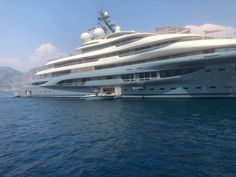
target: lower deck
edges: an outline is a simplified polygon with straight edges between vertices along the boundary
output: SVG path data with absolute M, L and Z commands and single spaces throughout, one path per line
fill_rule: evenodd
M 29 86 L 22 89 L 20 95 L 30 96 L 37 97 L 81 97 L 92 94 L 97 93 L 101 93 L 105 95 L 109 95 L 118 96 L 124 98 L 182 98 L 205 97 L 235 97 L 236 91 L 236 69 L 235 65 L 229 64 L 227 65 L 217 65 L 209 67 L 204 68 L 195 72 L 188 73 L 183 75 L 169 75 L 168 77 L 153 79 L 149 73 L 147 78 L 144 74 L 144 78 L 139 78 L 139 80 L 129 79 L 124 79 L 122 84 L 119 80 L 119 82 L 110 82 L 113 80 L 109 78 L 110 84 L 104 85 L 104 83 L 94 85 L 95 86 L 52 86 L 48 87 L 38 86 Z

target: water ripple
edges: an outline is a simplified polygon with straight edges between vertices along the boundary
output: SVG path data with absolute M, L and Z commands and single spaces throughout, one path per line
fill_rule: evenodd
M 6 97 L 0 97 L 0 176 L 12 177 L 17 176 L 100 176 L 125 176 L 203 176 L 236 176 L 236 140 L 235 136 L 236 132 L 236 100 L 230 99 L 159 100 L 127 100 L 105 101 L 82 101 L 75 99 L 30 99 L 24 98 L 18 99 Z

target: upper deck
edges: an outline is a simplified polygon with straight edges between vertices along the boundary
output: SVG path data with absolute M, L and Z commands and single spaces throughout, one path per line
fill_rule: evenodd
M 116 64 L 119 63 L 128 62 L 136 60 L 140 60 L 140 56 L 143 56 L 143 60 L 154 56 L 150 55 L 146 56 L 148 52 L 150 53 L 155 53 L 155 57 L 165 57 L 169 55 L 174 55 L 187 52 L 194 52 L 205 49 L 217 47 L 231 46 L 235 46 L 235 41 L 210 41 L 215 38 L 205 35 L 191 34 L 191 30 L 189 28 L 171 27 L 162 27 L 156 28 L 155 33 L 143 33 L 132 31 L 122 31 L 114 29 L 114 24 L 110 24 L 108 16 L 104 14 L 100 14 L 99 20 L 102 28 L 93 28 L 93 30 L 88 33 L 83 33 L 81 37 L 84 42 L 80 47 L 76 49 L 77 54 L 72 55 L 48 61 L 45 66 L 40 69 L 37 75 L 46 75 L 50 73 L 67 73 L 72 71 L 72 70 L 77 72 L 93 70 L 95 66 Z M 184 43 L 182 42 L 189 42 L 190 43 Z M 192 44 L 191 41 L 195 41 Z

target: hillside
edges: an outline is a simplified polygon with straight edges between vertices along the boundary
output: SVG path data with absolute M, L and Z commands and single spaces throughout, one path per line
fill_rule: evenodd
M 12 68 L 8 67 L 0 67 L 0 90 L 8 90 L 16 88 L 31 82 L 37 70 L 36 68 L 35 68 L 31 70 L 26 73 L 23 73 Z

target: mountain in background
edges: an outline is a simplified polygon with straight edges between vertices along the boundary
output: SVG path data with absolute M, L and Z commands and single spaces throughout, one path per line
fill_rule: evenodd
M 9 90 L 14 89 L 20 87 L 29 83 L 34 79 L 35 75 L 36 71 L 37 73 L 37 68 L 32 69 L 29 71 L 25 73 L 23 73 L 12 68 L 8 67 L 1 67 L 0 65 L 0 90 Z

